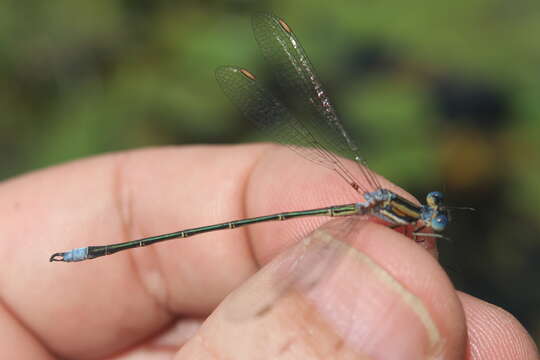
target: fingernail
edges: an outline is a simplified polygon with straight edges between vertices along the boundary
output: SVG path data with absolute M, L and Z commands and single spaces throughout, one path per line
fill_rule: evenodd
M 343 346 L 351 347 L 358 353 L 371 359 L 398 359 L 402 360 L 415 359 L 434 359 L 440 354 L 441 337 L 438 329 L 423 301 L 413 294 L 367 254 L 337 239 L 336 234 L 331 227 L 323 227 L 292 248 L 282 260 L 282 272 L 277 272 L 282 287 L 290 286 L 282 279 L 287 278 L 293 288 L 307 298 L 324 320 L 343 341 Z

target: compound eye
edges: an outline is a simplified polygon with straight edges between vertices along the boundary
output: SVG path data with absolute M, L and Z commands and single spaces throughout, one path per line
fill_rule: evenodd
M 448 217 L 445 215 L 438 215 L 432 219 L 431 222 L 431 227 L 434 231 L 439 232 L 445 231 L 444 230 L 448 224 Z
M 426 198 L 426 201 L 429 207 L 434 207 L 438 206 L 443 202 L 444 196 L 441 192 L 437 191 L 433 191 L 428 194 Z

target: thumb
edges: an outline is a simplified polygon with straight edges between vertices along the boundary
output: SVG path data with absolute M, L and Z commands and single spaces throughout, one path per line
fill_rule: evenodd
M 400 359 L 463 358 L 465 339 L 463 314 L 454 290 L 445 275 L 431 255 L 408 239 L 379 225 L 356 220 L 349 240 L 333 231 L 332 225 L 325 225 L 269 263 L 243 285 L 228 296 L 207 320 L 196 335 L 181 349 L 178 359 L 207 359 L 223 358 L 246 359 L 273 359 L 277 358 L 296 359 Z M 446 329 L 457 329 L 462 331 L 445 333 Z

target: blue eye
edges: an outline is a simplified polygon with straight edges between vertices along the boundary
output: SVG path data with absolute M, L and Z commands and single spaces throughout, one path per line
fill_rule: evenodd
M 444 230 L 448 223 L 448 219 L 446 215 L 437 215 L 436 217 L 431 220 L 431 227 L 434 231 L 438 232 L 442 232 Z
M 444 200 L 444 196 L 441 192 L 437 191 L 433 191 L 428 194 L 426 198 L 428 205 L 432 206 L 436 206 L 440 205 L 443 201 Z

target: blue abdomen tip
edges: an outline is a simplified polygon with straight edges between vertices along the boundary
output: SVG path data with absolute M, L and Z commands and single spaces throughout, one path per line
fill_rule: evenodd
M 88 255 L 88 247 L 83 247 L 85 248 L 77 248 L 72 250 L 68 252 L 63 255 L 63 261 L 68 262 L 74 262 L 79 261 L 86 260 Z

